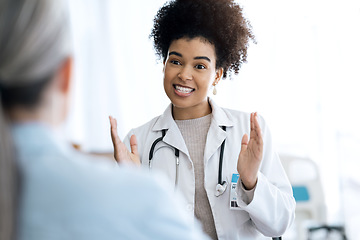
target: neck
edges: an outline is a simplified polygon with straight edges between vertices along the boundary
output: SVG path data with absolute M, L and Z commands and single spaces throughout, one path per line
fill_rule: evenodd
M 43 122 L 45 117 L 44 111 L 42 111 L 42 109 L 37 107 L 35 108 L 26 108 L 21 106 L 17 106 L 8 110 L 7 112 L 12 122 L 22 123 L 27 122 L 31 122 L 38 121 Z
M 67 103 L 65 98 L 55 92 L 49 92 L 49 94 L 46 94 L 42 100 L 35 106 L 31 108 L 23 106 L 17 106 L 13 107 L 7 111 L 11 121 L 19 123 L 32 122 L 41 122 L 55 127 L 61 124 L 65 119 L 67 108 Z
M 8 114 L 11 120 L 11 122 L 17 123 L 36 122 L 40 122 L 45 123 L 49 125 L 55 126 L 59 124 L 59 121 L 56 121 L 56 118 L 54 118 L 53 114 L 45 108 L 41 107 L 31 108 L 27 108 L 19 106 L 20 107 L 13 107 L 12 109 L 8 110 Z
M 181 108 L 174 105 L 172 105 L 172 113 L 174 120 L 184 120 L 200 118 L 207 115 L 211 113 L 212 111 L 210 104 L 207 100 L 206 100 L 201 103 L 195 106 L 190 107 L 186 108 Z

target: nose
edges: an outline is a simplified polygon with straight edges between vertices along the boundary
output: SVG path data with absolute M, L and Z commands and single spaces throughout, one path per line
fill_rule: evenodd
M 193 78 L 192 73 L 192 69 L 189 69 L 189 67 L 185 67 L 183 68 L 182 68 L 180 72 L 179 71 L 178 76 L 181 80 L 186 81 L 191 81 Z

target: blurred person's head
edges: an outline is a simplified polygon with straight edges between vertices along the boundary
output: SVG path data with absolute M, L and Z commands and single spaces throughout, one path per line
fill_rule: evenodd
M 44 122 L 51 125 L 56 125 L 62 122 L 66 116 L 71 66 L 71 60 L 70 56 L 71 50 L 68 28 L 67 4 L 62 0 L 0 0 L 0 137 L 0 239 L 5 240 L 14 238 L 15 233 L 16 211 L 18 188 L 19 183 L 18 178 L 9 128 L 9 124 L 18 122 L 37 121 Z

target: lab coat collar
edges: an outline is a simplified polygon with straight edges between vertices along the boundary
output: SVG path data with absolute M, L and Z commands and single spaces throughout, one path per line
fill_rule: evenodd
M 206 164 L 208 160 L 209 160 L 214 153 L 218 150 L 223 142 L 226 138 L 227 135 L 226 132 L 220 127 L 225 126 L 227 130 L 233 126 L 233 122 L 232 120 L 223 108 L 218 107 L 213 100 L 209 98 L 209 102 L 212 108 L 213 119 L 212 119 L 210 127 L 208 132 L 207 139 L 208 139 L 206 143 L 204 154 L 204 160 Z
M 218 149 L 226 137 L 226 132 L 220 127 L 225 125 L 227 129 L 233 126 L 233 122 L 231 118 L 226 113 L 223 109 L 216 105 L 214 101 L 209 98 L 208 100 L 212 109 L 212 119 L 208 134 L 207 139 L 212 139 L 212 141 L 207 141 L 205 149 L 205 159 L 209 159 L 214 152 Z M 154 125 L 151 131 L 160 131 L 163 129 L 167 129 L 167 132 L 163 140 L 166 143 L 178 149 L 190 157 L 184 140 L 180 131 L 176 123 L 173 118 L 172 113 L 172 104 L 169 105 L 164 112 L 158 119 Z
M 168 107 L 167 107 L 163 113 L 158 119 L 154 125 L 152 129 L 154 131 L 160 131 L 163 129 L 168 129 L 172 126 L 176 125 L 176 124 L 172 116 L 172 104 L 170 103 Z
M 220 107 L 210 98 L 208 100 L 212 109 L 213 121 L 211 122 L 215 122 L 217 126 L 222 127 L 220 126 L 232 127 L 233 125 L 233 121 L 225 111 L 224 109 Z
M 152 129 L 152 131 L 161 131 L 162 129 L 166 129 L 167 131 L 163 141 L 164 142 L 178 149 L 182 152 L 185 153 L 190 159 L 190 155 L 186 146 L 186 145 L 179 128 L 173 118 L 172 113 L 172 105 L 171 102 L 164 112 L 158 119 L 154 125 Z
M 222 126 L 231 127 L 233 126 L 233 122 L 232 120 L 221 107 L 219 107 L 210 97 L 208 100 L 212 109 L 213 120 L 219 127 Z M 163 114 L 162 114 L 154 125 L 152 129 L 154 131 L 160 131 L 163 129 L 168 129 L 171 127 L 177 126 L 176 123 L 173 118 L 172 113 L 172 104 L 170 103 L 168 107 L 165 110 Z

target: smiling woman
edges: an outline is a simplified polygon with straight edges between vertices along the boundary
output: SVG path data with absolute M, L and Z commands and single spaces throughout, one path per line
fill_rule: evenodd
M 219 93 L 211 98 L 220 106 L 249 112 L 256 110 L 264 117 L 274 133 L 272 136 L 278 152 L 311 157 L 319 164 L 324 185 L 330 222 L 344 219 L 338 179 L 340 172 L 347 182 L 354 182 L 359 186 L 360 180 L 358 172 L 359 167 L 360 127 L 360 113 L 356 104 L 360 102 L 357 84 L 360 77 L 358 69 L 360 65 L 360 31 L 360 0 L 331 1 L 235 0 L 244 7 L 244 13 L 250 20 L 256 34 L 257 44 L 249 44 L 247 63 L 242 65 L 238 75 L 227 74 L 234 80 L 221 81 L 215 86 Z M 69 133 L 72 140 L 80 143 L 83 150 L 103 152 L 112 150 L 108 129 L 107 115 L 112 114 L 118 117 L 119 125 L 118 131 L 122 139 L 133 126 L 138 126 L 151 117 L 161 114 L 169 101 L 163 90 L 162 59 L 158 64 L 148 37 L 153 24 L 153 17 L 166 0 L 148 0 L 131 1 L 71 0 L 76 50 L 75 76 L 76 98 L 72 110 Z M 355 240 L 358 235 L 358 224 L 360 217 L 360 207 L 356 204 L 345 204 L 347 228 Z M 355 203 L 360 197 L 352 198 L 345 194 L 346 198 Z M 160 56 L 165 60 L 169 47 L 165 47 L 165 56 Z M 358 189 L 350 189 L 357 194 Z M 346 38 L 343 34 L 339 32 L 346 32 Z
M 154 26 L 151 34 L 156 52 L 163 60 L 163 86 L 166 94 L 171 102 L 163 114 L 143 125 L 130 131 L 124 142 L 133 150 L 133 154 L 139 156 L 142 164 L 158 170 L 168 176 L 169 182 L 175 182 L 175 187 L 185 198 L 185 209 L 202 222 L 204 231 L 213 239 L 266 239 L 282 235 L 293 221 L 295 204 L 290 184 L 282 167 L 278 156 L 273 148 L 270 133 L 263 119 L 256 113 L 247 113 L 218 107 L 208 95 L 211 86 L 215 86 L 231 72 L 237 74 L 242 63 L 246 62 L 248 43 L 254 39 L 249 22 L 243 16 L 242 8 L 232 0 L 175 0 L 167 3 L 159 10 L 154 21 Z M 122 146 L 112 119 L 112 138 L 114 142 L 115 158 L 119 161 L 119 153 Z
M 173 113 L 174 119 L 180 120 L 187 119 L 193 119 L 205 116 L 211 113 L 211 109 L 207 99 L 208 92 L 211 85 L 215 86 L 221 78 L 223 72 L 223 68 L 216 69 L 216 60 L 215 47 L 204 38 L 196 37 L 198 38 L 191 39 L 181 38 L 172 42 L 169 48 L 169 53 L 164 65 L 164 88 L 167 95 L 173 105 Z

